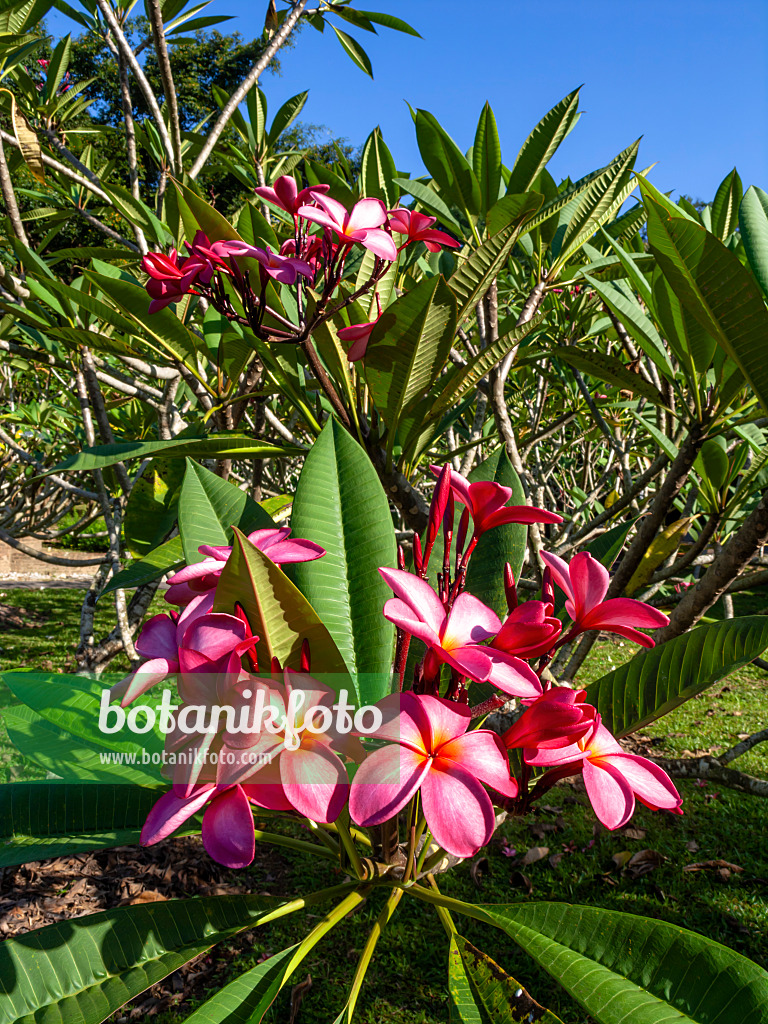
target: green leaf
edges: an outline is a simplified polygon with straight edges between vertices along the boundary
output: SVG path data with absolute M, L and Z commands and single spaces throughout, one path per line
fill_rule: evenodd
M 146 817 L 162 791 L 138 785 L 121 784 L 43 782 L 15 782 L 0 786 L 0 867 L 129 844 L 137 843 Z
M 392 154 L 384 142 L 379 126 L 369 136 L 364 145 L 361 160 L 361 194 L 367 197 L 381 198 L 389 208 L 396 206 L 400 196 L 400 187 L 396 184 L 397 170 Z
M 501 149 L 495 117 L 489 103 L 486 102 L 479 119 L 472 152 L 474 173 L 480 186 L 481 198 L 480 212 L 483 217 L 498 200 L 501 183 Z
M 253 1024 L 260 1021 L 276 997 L 285 978 L 286 970 L 297 947 L 295 945 L 272 956 L 238 977 L 222 988 L 189 1016 L 185 1018 L 185 1024 Z
M 738 226 L 739 218 L 739 211 L 743 196 L 743 186 L 735 167 L 726 177 L 718 188 L 712 207 L 711 220 L 712 225 L 711 229 L 713 234 L 722 240 L 725 241 Z
M 168 535 L 176 523 L 178 501 L 184 470 L 178 461 L 153 459 L 141 476 L 133 483 L 126 508 L 123 526 L 126 548 L 134 558 L 140 558 L 155 549 Z
M 249 895 L 194 898 L 123 907 L 54 924 L 16 939 L 7 939 L 0 947 L 0 1021 L 18 1024 L 69 1024 L 74 1021 L 90 1024 L 102 1021 L 129 1000 L 219 942 L 255 925 L 276 902 L 268 897 Z
M 451 935 L 449 948 L 448 975 L 449 1019 L 450 1024 L 484 1024 L 481 1011 L 477 1004 L 459 948 L 458 942 L 466 942 L 459 935 Z
M 296 490 L 291 521 L 294 533 L 320 544 L 327 552 L 322 558 L 292 566 L 289 574 L 330 631 L 351 675 L 358 676 L 358 690 L 362 704 L 374 703 L 389 692 L 395 628 L 384 617 L 381 609 L 392 593 L 377 571 L 379 567 L 396 568 L 396 541 L 388 501 L 367 454 L 334 419 L 330 419 L 307 455 Z
M 576 89 L 559 102 L 534 128 L 524 143 L 517 157 L 510 176 L 507 191 L 511 193 L 522 193 L 531 189 L 539 174 L 545 167 L 563 140 L 574 125 L 577 118 L 578 99 L 580 89 Z
M 503 200 L 505 225 L 488 239 L 464 261 L 450 279 L 449 284 L 459 303 L 458 317 L 459 324 L 466 317 L 486 291 L 507 260 L 524 224 L 540 207 L 544 197 L 537 193 L 527 193 L 519 196 L 508 196 Z
M 627 536 L 630 531 L 635 524 L 635 519 L 620 523 L 612 527 L 587 544 L 585 548 L 591 555 L 609 569 L 622 549 Z
M 584 278 L 623 325 L 645 354 L 649 356 L 665 376 L 672 378 L 673 374 L 672 367 L 665 349 L 664 343 L 652 320 L 645 312 L 632 294 L 609 282 L 604 283 L 597 280 L 589 274 L 583 273 Z
M 275 114 L 267 138 L 268 144 L 274 147 L 280 136 L 294 121 L 304 107 L 309 95 L 309 91 L 304 91 L 285 101 Z
M 511 1022 L 524 1022 L 528 1024 L 533 1020 L 542 1024 L 562 1024 L 559 1018 L 535 1001 L 525 989 L 490 957 L 456 933 L 451 939 L 451 949 L 457 948 L 465 969 L 481 1000 L 491 1024 L 507 1024 Z
M 527 542 L 527 527 L 522 524 L 506 524 L 488 531 L 482 535 L 469 563 L 466 586 L 468 591 L 494 610 L 502 618 L 506 617 L 507 607 L 504 589 L 504 564 L 510 562 L 515 580 L 520 579 Z M 507 455 L 505 448 L 501 448 L 473 469 L 468 478 L 470 482 L 483 481 L 492 481 L 513 489 L 508 505 L 526 505 L 522 484 Z
M 417 180 L 399 177 L 394 177 L 394 182 L 400 186 L 402 192 L 412 196 L 431 215 L 436 217 L 442 224 L 455 232 L 460 238 L 463 234 L 463 230 L 444 201 L 436 192 Z
M 150 315 L 147 292 L 137 283 L 131 283 L 125 280 L 85 271 L 84 276 L 98 287 L 104 294 L 108 295 L 129 319 L 139 326 L 139 331 L 133 326 L 133 333 L 140 335 L 144 332 L 164 354 L 175 360 L 186 361 L 196 364 L 200 340 L 180 321 L 168 306 Z
M 596 908 L 558 903 L 537 903 L 503 907 L 483 907 L 490 920 L 502 928 L 600 1024 L 655 1024 L 666 1021 L 691 1024 L 762 1024 L 768 995 L 768 973 L 743 956 L 699 934 L 662 921 Z
M 371 334 L 366 353 L 364 372 L 376 404 L 383 416 L 392 436 L 401 415 L 411 402 L 423 395 L 437 379 L 446 361 L 456 327 L 456 304 L 452 292 L 440 277 L 427 278 L 396 300 L 381 317 Z
M 67 470 L 87 470 L 107 467 L 132 458 L 147 458 L 162 454 L 166 458 L 270 458 L 286 455 L 291 457 L 300 454 L 302 450 L 291 445 L 280 446 L 242 435 L 231 433 L 209 435 L 204 438 L 181 438 L 165 441 L 132 441 L 96 446 L 70 456 L 48 472 L 61 472 Z
M 373 74 L 370 60 L 367 54 L 360 44 L 353 38 L 333 25 L 331 25 L 344 50 L 358 67 L 373 79 Z
M 744 196 L 739 212 L 739 223 L 741 236 L 750 266 L 762 289 L 764 295 L 768 298 L 768 193 L 752 185 Z
M 256 649 L 260 670 L 269 671 L 272 657 L 277 657 L 282 667 L 299 668 L 302 642 L 305 638 L 310 643 L 312 675 L 331 675 L 328 681 L 337 691 L 344 687 L 355 690 L 347 681 L 344 661 L 329 632 L 307 600 L 277 565 L 253 545 L 239 530 L 235 529 L 233 551 L 219 579 L 213 610 L 233 614 L 237 603 L 245 610 L 253 632 L 261 638 Z
M 602 174 L 593 181 L 582 195 L 568 221 L 561 239 L 555 267 L 561 268 L 568 260 L 595 232 L 615 214 L 637 185 L 631 174 L 640 144 L 638 140 L 618 155 Z
M 429 411 L 428 417 L 430 420 L 442 415 L 451 407 L 468 395 L 486 375 L 504 356 L 510 350 L 541 325 L 543 314 L 537 314 L 526 323 L 504 334 L 496 341 L 491 343 L 470 359 L 464 367 L 458 367 L 449 374 L 445 375 L 446 380 Z
M 724 436 L 713 438 L 708 438 L 702 446 L 695 460 L 694 467 L 706 480 L 715 491 L 719 491 L 722 486 L 728 478 L 730 471 L 730 464 L 727 452 L 727 443 Z
M 481 196 L 480 187 L 474 172 L 464 155 L 450 136 L 431 113 L 420 109 L 416 113 L 415 126 L 420 153 L 426 167 L 442 191 L 461 209 L 469 215 L 477 216 L 481 207 Z
M 650 649 L 642 649 L 628 662 L 587 686 L 587 700 L 597 707 L 607 728 L 617 736 L 624 736 L 654 721 L 757 657 L 768 647 L 768 623 L 762 616 L 746 616 L 699 626 L 689 632 Z
M 768 411 L 768 362 L 765 358 L 765 339 L 768 334 L 768 311 L 754 279 L 735 254 L 703 227 L 689 220 L 663 215 L 650 199 L 646 198 L 646 205 L 656 213 L 649 217 L 649 241 L 661 269 L 681 304 L 739 367 L 763 407 Z
M 184 564 L 184 556 L 181 538 L 177 536 L 172 538 L 159 546 L 142 558 L 133 562 L 126 568 L 112 578 L 102 592 L 102 596 L 118 589 L 131 589 L 152 581 Z
M 186 564 L 196 563 L 204 557 L 198 553 L 199 546 L 204 544 L 216 546 L 232 544 L 232 528 L 236 527 L 247 534 L 255 530 L 275 527 L 274 523 L 262 507 L 236 485 L 222 479 L 188 458 L 179 503 L 179 530 Z
M 409 24 L 403 20 L 391 14 L 367 11 L 358 9 L 358 13 L 366 18 L 372 23 L 381 25 L 390 29 L 414 36 L 418 38 L 422 38 L 420 34 Z
M 654 404 L 663 406 L 667 403 L 655 386 L 636 373 L 632 372 L 618 357 L 607 355 L 597 350 L 587 350 L 573 346 L 558 346 L 548 351 L 548 355 L 556 357 L 596 378 L 646 398 Z
M 208 237 L 211 242 L 219 240 L 241 240 L 238 233 L 225 217 L 204 200 L 191 188 L 175 179 L 171 179 L 179 198 L 179 205 L 187 236 L 191 240 L 198 229 L 202 230 Z

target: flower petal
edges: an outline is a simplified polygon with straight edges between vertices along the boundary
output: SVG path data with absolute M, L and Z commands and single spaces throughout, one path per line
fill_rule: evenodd
M 608 588 L 610 577 L 607 569 L 596 559 L 587 552 L 580 552 L 571 561 L 569 567 L 570 578 L 573 589 L 573 599 L 578 621 L 581 621 L 586 614 L 602 602 Z
M 569 565 L 560 557 L 550 553 L 542 551 L 541 558 L 550 569 L 555 582 L 572 602 L 574 598 L 574 594 L 569 571 Z
M 287 798 L 298 812 L 313 821 L 323 823 L 335 821 L 346 802 L 349 789 L 349 780 L 343 764 L 338 757 L 320 743 L 308 748 L 303 746 L 294 751 L 286 750 L 280 755 L 279 761 L 282 784 Z
M 583 766 L 583 774 L 586 790 L 596 815 L 606 828 L 614 830 L 626 824 L 634 814 L 635 800 L 630 786 L 619 771 L 603 761 L 597 764 L 585 759 Z
M 495 818 L 490 798 L 480 782 L 469 772 L 451 760 L 436 757 L 421 786 L 421 795 L 424 814 L 435 841 L 449 853 L 461 857 L 471 857 L 490 840 L 495 826 Z
M 541 683 L 537 675 L 527 663 L 519 658 L 491 648 L 483 647 L 482 651 L 491 658 L 491 670 L 486 680 L 504 692 L 514 696 L 525 698 L 538 696 L 543 692 Z
M 612 754 L 600 760 L 601 767 L 607 764 L 619 771 L 635 793 L 649 806 L 655 809 L 673 810 L 680 806 L 682 799 L 668 775 L 656 764 L 641 756 L 624 752 Z
M 476 644 L 497 634 L 501 628 L 501 622 L 495 613 L 478 599 L 467 592 L 463 592 L 457 598 L 443 627 L 441 639 L 442 646 L 447 650 L 469 644 Z
M 163 795 L 152 807 L 141 831 L 140 842 L 142 846 L 152 845 L 169 836 L 189 818 L 193 815 L 215 794 L 213 785 L 205 785 L 185 798 L 178 796 L 172 789 Z
M 386 568 L 380 568 L 379 572 L 398 598 L 410 606 L 418 615 L 421 620 L 425 623 L 439 636 L 446 616 L 442 603 L 436 593 L 428 583 L 417 576 L 406 571 Z
M 430 759 L 406 747 L 392 743 L 370 754 L 358 770 L 352 783 L 349 799 L 349 810 L 351 818 L 358 824 L 364 826 L 376 825 L 388 820 L 400 811 L 410 799 L 422 783 L 430 768 Z
M 516 780 L 510 777 L 509 761 L 506 749 L 500 737 L 489 730 L 479 729 L 459 736 L 442 746 L 439 752 L 440 759 L 446 759 L 456 762 L 480 781 L 506 796 L 513 798 L 517 796 L 518 788 Z
M 202 830 L 202 839 L 205 849 L 213 859 L 229 868 L 235 869 L 244 867 L 252 862 L 255 851 L 255 840 L 253 816 L 248 798 L 240 786 L 235 786 L 218 795 L 207 808 L 203 817 Z

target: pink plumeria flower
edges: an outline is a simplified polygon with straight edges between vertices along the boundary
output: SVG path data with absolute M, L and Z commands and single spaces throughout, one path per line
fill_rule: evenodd
M 203 284 L 209 284 L 213 271 L 208 262 L 195 255 L 186 258 L 179 262 L 177 251 L 173 249 L 167 254 L 157 252 L 149 253 L 142 258 L 142 266 L 149 277 L 146 288 L 152 300 L 149 307 L 149 312 L 154 313 L 179 300 L 190 291 L 191 286 L 198 280 Z
M 503 734 L 502 739 L 508 749 L 519 747 L 545 749 L 567 747 L 593 731 L 596 718 L 596 709 L 584 701 L 586 690 L 575 690 L 562 686 L 554 686 L 533 701 L 525 701 L 528 707 L 517 721 Z
M 460 247 L 461 243 L 446 233 L 432 228 L 437 219 L 418 212 L 400 208 L 389 211 L 389 224 L 391 231 L 409 236 L 400 248 L 414 241 L 423 241 L 429 251 L 434 253 L 439 252 L 442 246 Z
M 682 799 L 668 775 L 658 766 L 644 757 L 625 752 L 613 736 L 602 724 L 598 715 L 592 732 L 572 745 L 561 749 L 540 749 L 531 756 L 530 750 L 525 753 L 527 763 L 539 767 L 554 767 L 580 764 L 588 796 L 598 818 L 610 831 L 622 827 L 629 821 L 635 810 L 635 797 L 652 810 L 665 809 L 679 814 Z
M 360 244 L 381 258 L 393 262 L 397 257 L 397 248 L 391 236 L 380 227 L 387 221 L 386 207 L 382 201 L 374 198 L 361 199 L 350 212 L 338 201 L 328 196 L 318 195 L 314 197 L 319 207 L 303 206 L 297 211 L 300 216 L 336 233 L 340 242 L 346 245 Z
M 328 192 L 330 186 L 326 184 L 313 185 L 299 191 L 295 179 L 291 176 L 281 176 L 275 181 L 273 186 L 258 186 L 253 190 L 258 196 L 295 217 L 303 205 L 310 203 L 318 196 Z
M 573 635 L 589 630 L 604 630 L 621 635 L 647 648 L 654 647 L 654 640 L 636 628 L 658 628 L 668 624 L 669 620 L 666 615 L 649 605 L 635 599 L 617 598 L 603 601 L 609 586 L 610 577 L 606 568 L 587 552 L 578 553 L 569 564 L 554 554 L 542 552 L 542 558 L 551 570 L 554 580 L 566 595 L 566 611 L 574 622 Z
M 179 652 L 184 643 L 186 632 L 197 621 L 211 613 L 214 594 L 195 594 L 182 613 L 162 614 L 156 615 L 145 623 L 135 645 L 137 653 L 148 660 L 113 687 L 110 692 L 112 698 L 121 697 L 121 706 L 125 707 L 147 690 L 170 675 L 177 673 L 180 667 Z
M 504 692 L 514 696 L 533 697 L 543 692 L 540 681 L 530 666 L 520 659 L 480 644 L 499 633 L 501 623 L 495 613 L 471 594 L 462 592 L 447 615 L 441 600 L 427 582 L 406 571 L 380 568 L 379 572 L 396 595 L 384 605 L 384 616 L 400 628 L 423 641 L 438 660 L 446 663 L 463 675 L 479 682 L 489 682 Z
M 283 686 L 269 681 L 249 678 L 239 698 L 232 701 L 239 722 L 242 709 L 248 709 L 249 721 L 253 720 L 253 707 L 258 703 L 271 708 L 276 723 L 286 723 L 286 710 L 292 708 L 293 727 L 288 733 L 284 727 L 275 732 L 267 731 L 225 733 L 216 781 L 219 785 L 250 783 L 249 796 L 261 806 L 276 810 L 294 810 L 313 821 L 325 823 L 335 821 L 347 801 L 349 781 L 342 757 L 358 762 L 363 760 L 365 753 L 359 739 L 350 733 L 339 733 L 334 724 L 333 706 L 338 700 L 338 693 L 306 674 L 285 669 Z M 314 713 L 310 722 L 304 713 L 311 708 L 327 708 L 327 715 Z
M 491 481 L 479 481 L 471 483 L 457 472 L 451 471 L 451 487 L 455 500 L 467 506 L 473 519 L 475 537 L 478 537 L 488 530 L 501 525 L 512 523 L 526 524 L 535 523 L 556 524 L 562 522 L 562 517 L 546 510 L 531 506 L 505 506 L 512 496 L 512 489 Z M 438 477 L 442 468 L 434 465 L 430 467 L 433 474 Z
M 524 659 L 535 658 L 548 652 L 557 640 L 562 630 L 562 622 L 552 615 L 552 606 L 544 601 L 532 600 L 520 605 L 509 614 L 493 642 L 493 647 Z
M 141 845 L 150 846 L 168 837 L 186 821 L 204 807 L 202 838 L 205 849 L 214 860 L 232 869 L 245 867 L 252 862 L 255 851 L 255 837 L 253 816 L 248 796 L 248 786 L 218 786 L 208 783 L 197 786 L 188 793 L 181 787 L 175 787 L 160 798 L 151 809 L 142 829 L 140 840 Z
M 200 594 L 215 589 L 220 575 L 232 551 L 231 546 L 200 545 L 198 551 L 206 557 L 201 561 L 182 568 L 168 579 L 169 587 L 165 597 L 166 602 L 183 607 Z M 301 539 L 288 539 L 291 531 L 289 527 L 256 530 L 248 535 L 248 540 L 277 564 L 295 563 L 314 560 L 325 555 L 325 549 L 310 541 Z
M 306 261 L 290 256 L 286 256 L 273 252 L 268 245 L 261 248 L 242 242 L 237 243 L 233 242 L 229 246 L 229 255 L 256 259 L 259 263 L 264 275 L 285 284 L 290 285 L 294 284 L 299 274 L 307 278 L 312 279 L 314 275 L 313 268 Z
M 352 362 L 362 359 L 365 355 L 369 339 L 377 321 L 358 324 L 345 327 L 338 330 L 337 333 L 339 338 L 344 341 L 351 342 L 350 347 L 347 352 L 347 359 Z
M 517 796 L 517 784 L 510 776 L 506 752 L 498 736 L 487 730 L 467 731 L 471 720 L 469 708 L 444 699 L 407 692 L 386 697 L 377 704 L 384 714 L 384 722 L 374 736 L 392 742 L 370 754 L 357 771 L 350 790 L 349 807 L 352 820 L 363 826 L 378 825 L 396 815 L 419 790 L 423 812 L 434 840 L 447 852 L 460 857 L 472 856 L 489 841 L 495 826 L 493 805 L 483 783 L 509 798 Z

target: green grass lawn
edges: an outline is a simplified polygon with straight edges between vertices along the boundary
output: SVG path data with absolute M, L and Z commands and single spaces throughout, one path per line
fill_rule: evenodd
M 612 833 L 597 825 L 581 785 L 561 784 L 548 795 L 546 805 L 526 820 L 508 819 L 493 837 L 480 873 L 466 864 L 437 879 L 443 893 L 476 902 L 503 903 L 537 900 L 593 905 L 663 919 L 700 932 L 743 953 L 768 969 L 768 801 L 707 784 L 680 783 L 684 799 L 683 817 L 638 808 L 629 830 Z M 447 940 L 433 909 L 406 897 L 380 943 L 361 996 L 356 1019 L 367 1024 L 444 1024 L 448 1019 L 446 988 Z M 672 757 L 720 751 L 764 726 L 768 674 L 750 665 L 645 730 L 658 756 Z M 81 591 L 6 591 L 0 600 L 35 613 L 28 628 L 7 631 L 0 638 L 0 668 L 70 669 L 77 638 Z M 340 1011 L 359 956 L 380 907 L 382 895 L 376 894 L 311 952 L 293 980 L 313 979 L 297 1018 L 298 1024 L 328 1024 Z M 589 1024 L 589 1019 L 528 956 L 501 933 L 468 920 L 458 924 L 468 938 L 491 956 L 566 1024 Z M 277 848 L 272 855 L 231 878 L 249 891 L 270 891 L 287 896 L 341 882 L 340 872 L 326 862 Z M 265 956 L 299 941 L 322 915 L 318 912 L 294 915 L 253 933 L 253 943 L 219 946 L 210 953 L 217 983 L 233 978 Z M 632 644 L 605 639 L 594 646 L 579 681 L 596 678 L 635 653 Z M 768 779 L 768 750 L 759 746 L 732 766 Z M 720 859 L 744 869 L 725 878 L 715 869 L 684 871 L 686 864 Z M 652 869 L 642 876 L 617 865 L 642 849 L 654 852 L 645 856 Z M 3 736 L 0 748 L 6 778 L 19 777 L 20 762 Z M 271 1024 L 283 1024 L 289 1019 L 288 990 L 279 997 L 266 1019 Z M 765 596 L 761 594 L 740 597 L 737 615 L 765 609 Z M 522 855 L 537 845 L 549 851 L 528 867 L 521 864 Z M 157 1018 L 159 1024 L 180 1021 L 179 1015 L 167 1011 Z M 111 623 L 107 607 L 99 615 L 105 631 Z M 0 705 L 9 702 L 8 690 L 0 690 Z

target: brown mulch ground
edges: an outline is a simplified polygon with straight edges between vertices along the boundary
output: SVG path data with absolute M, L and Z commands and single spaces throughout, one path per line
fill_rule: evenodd
M 40 622 L 45 620 L 45 616 L 37 612 L 28 610 L 28 609 L 0 603 L 0 628 L 11 629 L 19 629 L 26 628 L 31 622 Z
M 292 871 L 276 849 L 257 845 L 255 863 L 246 871 L 233 872 L 213 861 L 204 850 L 198 837 L 167 840 L 151 848 L 123 847 L 0 869 L 0 938 L 9 938 L 44 926 L 125 905 L 188 897 L 256 893 L 274 895 L 289 891 Z M 223 982 L 232 951 L 248 949 L 255 937 L 255 932 L 247 932 L 227 943 L 228 956 L 221 958 L 206 952 L 139 996 L 129 1007 L 117 1011 L 110 1020 L 119 1024 L 147 1020 L 171 1008 L 184 1015 L 192 1010 L 191 1000 L 200 1000 Z

